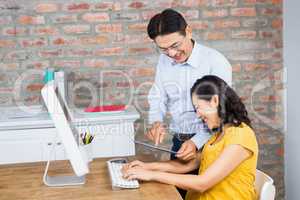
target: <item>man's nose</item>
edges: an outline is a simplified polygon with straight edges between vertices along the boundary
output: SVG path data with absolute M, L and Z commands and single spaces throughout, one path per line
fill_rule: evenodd
M 168 49 L 167 52 L 167 53 L 170 57 L 174 57 L 176 55 L 177 51 L 177 50 L 172 49 Z

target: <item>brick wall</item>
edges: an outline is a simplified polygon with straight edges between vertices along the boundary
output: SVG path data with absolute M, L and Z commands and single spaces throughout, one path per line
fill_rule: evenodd
M 233 66 L 233 79 L 235 88 L 247 106 L 256 131 L 260 147 L 259 167 L 268 173 L 274 178 L 277 189 L 277 199 L 284 199 L 283 164 L 284 121 L 283 93 L 284 85 L 282 59 L 282 0 L 164 0 L 152 1 L 148 0 L 122 1 L 109 0 L 105 1 L 88 0 L 84 1 L 27 1 L 23 0 L 13 1 L 0 1 L 0 106 L 9 106 L 23 103 L 27 105 L 38 104 L 42 101 L 39 94 L 42 84 L 42 73 L 45 68 L 63 69 L 68 73 L 69 87 L 69 93 L 75 106 L 85 106 L 91 104 L 129 103 L 135 105 L 145 118 L 147 107 L 146 96 L 153 80 L 158 54 L 153 44 L 147 37 L 146 28 L 148 20 L 157 12 L 164 8 L 172 7 L 182 12 L 193 29 L 194 38 L 199 42 L 217 49 L 223 53 L 230 61 Z

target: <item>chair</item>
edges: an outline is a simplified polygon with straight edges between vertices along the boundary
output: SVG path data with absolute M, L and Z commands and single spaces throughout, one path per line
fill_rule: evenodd
M 255 188 L 258 195 L 258 200 L 274 200 L 275 198 L 275 187 L 273 184 L 273 179 L 269 176 L 263 172 L 257 169 L 256 171 Z

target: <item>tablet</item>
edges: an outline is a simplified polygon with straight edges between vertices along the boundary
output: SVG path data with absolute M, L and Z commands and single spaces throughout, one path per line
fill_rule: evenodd
M 140 141 L 135 140 L 134 142 L 137 144 L 139 144 L 152 149 L 158 150 L 169 153 L 176 154 L 177 152 L 171 150 L 166 148 L 157 146 L 147 143 Z

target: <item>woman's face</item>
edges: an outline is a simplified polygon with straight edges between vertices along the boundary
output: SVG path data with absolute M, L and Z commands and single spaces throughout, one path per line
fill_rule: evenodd
M 211 99 L 210 101 L 199 99 L 194 93 L 192 96 L 192 101 L 194 106 L 196 110 L 197 116 L 203 120 L 207 125 L 209 129 L 212 129 L 220 126 L 220 119 L 218 115 L 218 110 L 219 100 L 217 95 L 214 95 Z

